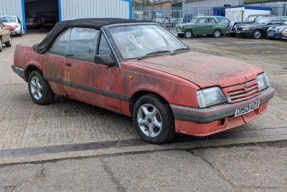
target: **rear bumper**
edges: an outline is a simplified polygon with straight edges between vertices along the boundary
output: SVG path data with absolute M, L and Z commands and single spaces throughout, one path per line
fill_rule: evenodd
M 14 72 L 24 79 L 25 79 L 25 70 L 22 68 L 20 68 L 14 65 L 11 66 L 11 67 Z
M 236 127 L 251 121 L 263 114 L 266 110 L 268 102 L 274 96 L 275 92 L 274 88 L 270 87 L 263 91 L 257 96 L 249 100 L 237 103 L 231 104 L 224 104 L 203 109 L 190 108 L 172 105 L 171 106 L 174 115 L 175 121 L 176 132 L 182 133 L 199 136 L 204 136 L 208 135 L 228 129 Z M 238 107 L 252 103 L 260 99 L 260 107 L 257 109 L 246 114 L 241 116 L 235 117 L 235 111 Z

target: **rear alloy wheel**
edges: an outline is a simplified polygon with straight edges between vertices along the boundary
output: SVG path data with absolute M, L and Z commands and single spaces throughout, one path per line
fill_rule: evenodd
M 169 106 L 162 98 L 157 95 L 153 94 L 149 94 L 142 97 L 138 99 L 133 109 L 133 117 L 134 125 L 138 133 L 143 140 L 151 143 L 158 144 L 170 141 L 174 137 L 175 133 L 174 123 L 173 116 L 171 110 Z
M 0 38 L 0 52 L 2 52 L 3 48 L 1 36 Z
M 31 71 L 33 72 L 29 75 L 28 86 L 30 95 L 33 101 L 37 104 L 41 105 L 48 104 L 52 102 L 54 98 L 54 94 L 51 89 L 47 81 L 45 80 L 40 72 L 41 71 L 36 70 L 35 71 Z
M 6 47 L 11 47 L 12 45 L 12 39 L 10 35 L 9 41 L 6 43 L 5 42 Z
M 184 34 L 184 37 L 187 38 L 191 38 L 193 34 L 191 30 L 186 30 Z
M 260 39 L 262 36 L 262 32 L 259 30 L 255 30 L 253 33 L 253 38 L 256 39 Z
M 221 36 L 221 31 L 219 30 L 215 30 L 213 34 L 214 37 L 217 38 Z

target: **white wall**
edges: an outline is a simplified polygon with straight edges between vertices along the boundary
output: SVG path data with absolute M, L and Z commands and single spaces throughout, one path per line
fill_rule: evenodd
M 121 0 L 80 0 L 82 1 L 76 0 L 63 0 L 61 1 L 62 13 L 62 20 L 67 20 L 81 18 L 122 18 L 129 19 L 129 2 Z
M 243 0 L 207 0 L 203 1 L 187 2 L 184 3 L 183 7 L 186 8 L 197 6 L 198 7 L 219 7 L 224 6 L 224 4 L 238 5 L 242 5 L 243 4 Z
M 23 21 L 22 12 L 22 7 L 21 0 L 0 0 L 0 16 L 5 15 L 13 15 L 18 16 L 21 21 Z

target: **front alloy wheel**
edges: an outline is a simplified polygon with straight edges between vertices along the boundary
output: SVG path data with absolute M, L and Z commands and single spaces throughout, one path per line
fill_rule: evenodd
M 143 140 L 151 143 L 158 144 L 170 141 L 174 136 L 175 132 L 173 115 L 168 103 L 159 96 L 154 94 L 149 94 L 143 96 L 137 100 L 134 106 L 133 111 L 133 117 L 134 125 L 138 133 Z
M 162 118 L 157 108 L 154 106 L 150 104 L 143 104 L 138 111 L 137 118 L 138 123 L 141 130 L 146 136 L 153 138 L 157 136 L 158 136 L 162 129 Z
M 260 39 L 262 35 L 262 32 L 259 30 L 255 30 L 253 34 L 253 38 L 256 39 Z
M 191 38 L 192 36 L 192 31 L 188 30 L 186 32 L 185 30 L 184 36 L 187 38 Z

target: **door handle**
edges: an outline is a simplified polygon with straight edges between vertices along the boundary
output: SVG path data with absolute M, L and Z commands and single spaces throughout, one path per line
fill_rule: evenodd
M 73 65 L 70 63 L 66 63 L 66 66 L 71 67 Z

